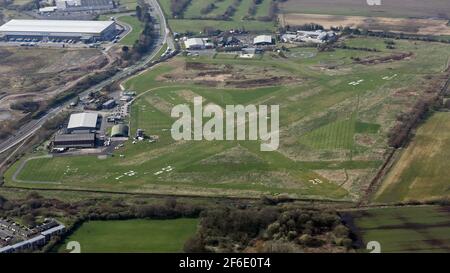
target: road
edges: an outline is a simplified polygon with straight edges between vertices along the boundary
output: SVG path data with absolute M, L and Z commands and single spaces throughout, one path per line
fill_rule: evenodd
M 164 44 L 167 44 L 170 49 L 174 50 L 175 48 L 174 43 L 170 35 L 170 31 L 166 23 L 166 20 L 163 11 L 156 0 L 145 0 L 152 8 L 151 15 L 157 18 L 160 24 L 160 35 L 157 40 L 151 53 L 141 61 L 117 73 L 113 76 L 79 94 L 80 97 L 86 96 L 89 93 L 101 89 L 110 84 L 122 80 L 135 74 L 152 65 L 153 58 L 159 53 Z M 0 144 L 0 154 L 4 153 L 37 132 L 42 127 L 45 122 L 58 114 L 69 105 L 70 101 L 50 109 L 44 113 L 42 117 L 36 120 L 32 120 L 25 124 L 11 136 Z

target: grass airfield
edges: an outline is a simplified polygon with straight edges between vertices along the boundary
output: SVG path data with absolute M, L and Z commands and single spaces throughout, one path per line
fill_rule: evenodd
M 6 185 L 38 188 L 83 189 L 128 192 L 251 197 L 257 197 L 263 194 L 286 194 L 298 198 L 345 200 L 355 200 L 367 186 L 377 169 L 382 163 L 387 150 L 386 135 L 397 114 L 411 107 L 419 94 L 427 85 L 426 77 L 442 72 L 450 55 L 448 44 L 396 41 L 396 50 L 385 49 L 383 39 L 361 38 L 345 41 L 350 46 L 378 47 L 382 52 L 337 49 L 331 52 L 319 52 L 311 48 L 291 48 L 284 57 L 272 52 L 265 53 L 263 57 L 249 60 L 223 54 L 195 57 L 179 57 L 129 80 L 124 85 L 140 95 L 131 108 L 131 133 L 138 128 L 145 129 L 147 134 L 160 136 L 157 143 L 139 142 L 133 145 L 130 141 L 111 157 L 101 160 L 96 157 L 63 157 L 29 160 L 16 178 L 27 182 L 14 182 L 11 177 L 20 163 L 16 163 L 6 174 Z M 257 141 L 196 141 L 174 142 L 169 133 L 174 120 L 170 116 L 170 111 L 174 105 L 182 103 L 192 104 L 192 97 L 201 95 L 206 102 L 224 106 L 228 104 L 280 104 L 280 148 L 273 152 L 261 152 Z M 365 65 L 355 63 L 356 56 L 361 59 L 385 56 L 398 52 L 413 52 L 414 56 L 400 61 Z M 261 85 L 268 78 L 274 81 Z M 49 184 L 42 181 L 57 182 Z

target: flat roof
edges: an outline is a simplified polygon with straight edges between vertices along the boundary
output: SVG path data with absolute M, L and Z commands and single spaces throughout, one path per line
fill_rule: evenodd
M 94 133 L 90 133 L 88 134 L 67 134 L 57 135 L 56 134 L 54 142 L 75 141 L 95 141 L 95 135 Z
M 185 46 L 188 48 L 192 46 L 203 46 L 204 44 L 204 40 L 201 38 L 190 38 L 185 41 Z
M 263 43 L 272 43 L 272 36 L 270 35 L 259 35 L 254 38 L 254 44 Z
M 65 229 L 65 226 L 63 225 L 59 225 L 57 226 L 52 228 L 44 231 L 40 233 L 42 234 L 40 235 L 52 235 L 52 233 Z
M 92 128 L 92 129 L 96 128 L 98 117 L 98 113 L 79 113 L 75 114 L 72 114 L 70 117 L 67 129 L 86 128 Z
M 114 21 L 91 21 L 69 20 L 23 20 L 13 19 L 4 24 L 0 28 L 0 32 L 28 32 L 61 33 L 76 33 L 99 34 L 110 26 L 114 24 Z

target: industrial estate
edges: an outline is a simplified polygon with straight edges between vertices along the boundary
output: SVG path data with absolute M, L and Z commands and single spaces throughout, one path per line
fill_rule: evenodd
M 120 1 L 100 0 L 12 1 L 0 2 L 0 253 L 39 252 L 71 252 L 70 242 L 78 242 L 82 252 L 297 252 L 448 252 L 450 248 L 450 189 L 448 153 L 450 120 L 450 3 L 433 0 L 425 6 L 420 0 L 411 0 L 413 6 L 407 8 L 398 0 L 375 7 L 356 0 L 343 1 L 277 0 L 134 0 Z M 259 149 L 264 140 L 252 136 L 252 109 L 279 106 L 279 144 L 276 150 L 266 151 Z M 216 137 L 229 125 L 211 121 L 230 106 L 235 107 L 230 120 L 238 129 L 225 137 Z M 181 105 L 189 114 L 195 111 L 197 97 L 205 111 L 200 117 L 182 119 L 174 109 Z M 208 138 L 197 138 L 191 125 L 200 122 L 211 128 Z M 181 121 L 192 140 L 174 138 L 174 125 Z M 274 115 L 266 120 L 274 131 Z

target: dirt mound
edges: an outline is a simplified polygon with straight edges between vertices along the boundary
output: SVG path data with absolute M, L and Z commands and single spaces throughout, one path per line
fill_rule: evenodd
M 275 77 L 264 78 L 235 81 L 226 81 L 225 84 L 227 86 L 231 86 L 239 88 L 250 88 L 254 87 L 271 86 L 275 86 L 283 84 L 287 84 L 295 82 L 295 79 L 292 77 L 286 77 L 282 76 L 278 77 L 279 76 L 273 76 Z
M 384 63 L 396 61 L 399 61 L 413 56 L 413 52 L 410 52 L 406 53 L 392 54 L 388 56 L 376 57 L 371 57 L 363 59 L 359 59 L 354 62 L 356 64 L 362 64 L 366 65 Z

